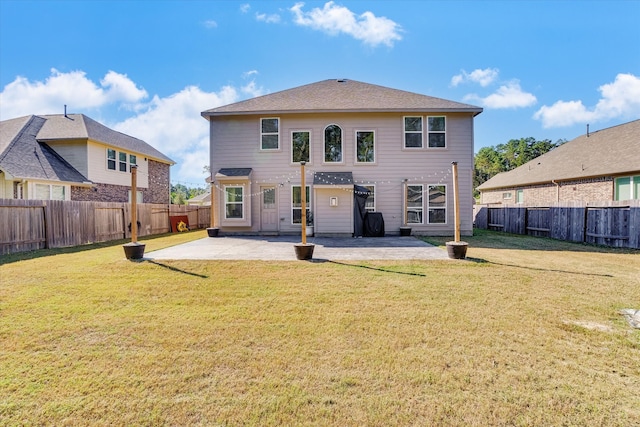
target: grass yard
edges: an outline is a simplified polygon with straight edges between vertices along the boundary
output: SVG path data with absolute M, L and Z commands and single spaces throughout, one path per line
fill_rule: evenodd
M 469 239 L 468 261 L 336 262 L 126 261 L 121 243 L 0 257 L 0 425 L 111 425 L 232 426 L 241 425 L 380 426 L 640 426 L 640 330 L 632 330 L 618 310 L 640 307 L 640 253 L 486 232 Z M 204 230 L 146 240 L 148 251 L 207 236 Z M 446 239 L 428 239 L 443 246 Z

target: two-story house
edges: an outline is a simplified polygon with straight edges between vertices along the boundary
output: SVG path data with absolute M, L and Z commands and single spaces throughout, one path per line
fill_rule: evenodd
M 82 114 L 26 116 L 0 122 L 0 198 L 15 199 L 66 200 L 128 202 L 131 197 L 131 166 L 135 164 L 138 168 L 137 181 L 137 202 L 169 204 L 170 196 L 170 168 L 175 162 L 144 141 L 111 129 Z
M 204 111 L 201 115 L 210 122 L 210 163 L 214 193 L 215 225 L 226 233 L 262 233 L 295 234 L 301 230 L 301 162 L 305 163 L 305 191 L 308 213 L 312 214 L 315 235 L 359 236 L 357 199 L 364 193 L 366 197 L 365 211 L 381 213 L 387 234 L 400 234 L 400 227 L 409 226 L 417 235 L 449 235 L 454 233 L 454 211 L 452 162 L 458 162 L 461 229 L 463 235 L 472 235 L 472 186 L 474 117 L 483 111 L 480 107 L 351 80 L 340 79 L 322 81 Z

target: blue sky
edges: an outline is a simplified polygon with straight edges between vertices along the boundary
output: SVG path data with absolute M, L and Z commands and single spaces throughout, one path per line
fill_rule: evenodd
M 62 113 L 65 103 L 70 113 L 83 113 L 113 128 L 145 140 L 178 162 L 171 170 L 172 182 L 203 186 L 203 166 L 208 164 L 208 127 L 200 111 L 253 97 L 331 78 L 351 79 L 482 106 L 485 111 L 476 118 L 475 150 L 522 137 L 557 140 L 574 138 L 585 133 L 587 123 L 592 131 L 640 118 L 640 0 L 572 1 L 416 1 L 229 1 L 114 1 L 0 0 L 0 116 L 2 120 L 29 114 Z

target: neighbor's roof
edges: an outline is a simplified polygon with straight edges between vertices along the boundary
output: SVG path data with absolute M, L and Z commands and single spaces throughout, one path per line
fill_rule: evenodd
M 85 140 L 88 139 L 125 150 L 131 152 L 141 154 L 154 159 L 174 165 L 174 161 L 144 141 L 139 139 L 111 129 L 88 117 L 83 114 L 60 114 L 58 115 L 46 115 L 40 116 L 46 119 L 46 122 L 37 136 L 38 140 L 46 142 L 51 141 L 75 139 Z
M 552 181 L 562 181 L 633 173 L 640 172 L 640 119 L 631 122 L 589 133 L 567 142 L 547 153 L 532 160 L 516 169 L 496 175 L 477 188 L 482 191 L 501 188 L 548 183 Z
M 0 153 L 0 169 L 16 178 L 23 179 L 30 179 L 90 185 L 92 183 L 46 144 L 38 141 L 35 137 L 45 124 L 46 118 L 35 116 L 28 116 L 23 118 L 0 122 L 0 147 L 5 147 Z M 15 124 L 20 124 L 19 128 Z
M 361 82 L 343 79 L 338 80 L 330 79 L 278 92 L 207 110 L 201 113 L 204 118 L 223 115 L 278 113 L 362 112 L 435 112 L 439 113 L 450 112 L 470 112 L 476 115 L 482 112 L 482 108 L 471 105 Z

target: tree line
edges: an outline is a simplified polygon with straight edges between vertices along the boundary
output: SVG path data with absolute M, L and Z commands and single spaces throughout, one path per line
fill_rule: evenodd
M 550 139 L 538 140 L 532 137 L 527 138 L 513 139 L 504 144 L 499 144 L 496 146 L 484 147 L 480 149 L 474 158 L 474 177 L 473 181 L 474 195 L 476 198 L 479 194 L 477 187 L 499 173 L 511 170 L 526 163 L 531 160 L 544 154 L 563 144 L 566 140 L 560 139 L 554 143 Z
M 171 203 L 181 205 L 186 204 L 186 200 L 207 192 L 206 188 L 195 187 L 197 188 L 191 188 L 186 186 L 182 184 L 171 184 L 171 188 L 170 192 L 171 198 Z

